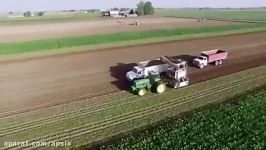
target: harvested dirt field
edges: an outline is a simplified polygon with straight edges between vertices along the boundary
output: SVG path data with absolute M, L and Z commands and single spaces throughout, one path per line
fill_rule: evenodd
M 33 40 L 67 37 L 85 35 L 94 35 L 99 34 L 120 32 L 127 31 L 138 31 L 156 29 L 162 29 L 184 27 L 200 26 L 213 25 L 222 25 L 229 24 L 229 22 L 214 21 L 210 21 L 198 22 L 194 19 L 167 18 L 161 17 L 142 17 L 138 18 L 109 18 L 98 20 L 94 20 L 74 22 L 54 23 L 37 24 L 19 25 L 12 25 L 0 26 L 0 42 L 13 42 Z M 140 25 L 136 26 L 131 25 L 136 19 Z
M 126 71 L 136 62 L 151 59 L 157 59 L 160 55 L 177 56 L 188 60 L 199 54 L 204 50 L 219 48 L 224 49 L 229 51 L 229 58 L 224 65 L 217 67 L 211 65 L 202 70 L 191 67 L 189 69 L 191 83 L 195 83 L 246 69 L 257 66 L 266 64 L 266 32 L 256 32 L 258 33 L 242 34 L 219 37 L 200 39 L 161 43 L 109 49 L 92 52 L 86 52 L 45 57 L 41 58 L 7 62 L 0 62 L 0 80 L 1 84 L 0 89 L 0 117 L 50 106 L 72 101 L 79 100 L 85 97 L 91 97 L 112 92 L 116 90 L 126 89 L 127 85 L 124 76 Z

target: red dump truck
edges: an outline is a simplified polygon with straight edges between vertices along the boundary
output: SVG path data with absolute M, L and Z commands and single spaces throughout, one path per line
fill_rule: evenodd
M 215 50 L 204 51 L 202 52 L 200 57 L 194 59 L 193 61 L 193 65 L 194 65 L 200 68 L 204 68 L 204 66 L 206 66 L 211 63 L 213 63 L 215 65 L 219 65 L 223 64 L 223 62 L 228 56 L 228 52 L 223 50 L 217 49 L 213 49 Z

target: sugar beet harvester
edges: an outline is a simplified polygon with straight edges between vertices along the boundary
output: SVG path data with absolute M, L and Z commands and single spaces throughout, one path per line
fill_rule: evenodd
M 136 92 L 141 96 L 145 95 L 147 90 L 153 90 L 158 93 L 162 93 L 165 92 L 166 88 L 166 84 L 174 88 L 183 87 L 183 86 L 187 86 L 189 81 L 188 79 L 187 72 L 187 62 L 183 60 L 177 59 L 179 60 L 174 60 L 169 58 L 165 56 L 161 56 L 160 59 L 142 62 L 141 62 L 131 70 L 132 71 L 127 72 L 126 76 L 127 80 L 131 82 L 131 89 Z M 162 78 L 160 75 L 163 73 L 167 74 L 165 78 Z

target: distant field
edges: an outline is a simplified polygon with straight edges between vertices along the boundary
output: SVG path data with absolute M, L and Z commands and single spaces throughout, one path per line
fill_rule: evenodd
M 234 103 L 229 103 L 192 113 L 182 118 L 174 119 L 169 120 L 163 124 L 159 125 L 151 131 L 143 131 L 141 136 L 131 136 L 125 139 L 117 145 L 109 148 L 110 149 L 156 149 L 160 148 L 165 149 L 173 149 L 177 147 L 187 149 L 261 149 L 265 148 L 266 122 L 265 113 L 266 115 L 266 85 L 262 88 L 233 99 Z
M 41 17 L 36 17 L 38 16 L 32 17 L 18 17 L 4 18 L 0 18 L 0 25 L 3 24 L 16 24 L 33 23 L 45 23 L 58 22 L 71 21 L 75 21 L 91 19 L 99 17 L 101 15 L 100 12 L 89 13 L 85 13 L 67 12 L 69 13 L 63 12 L 59 12 L 57 13 L 48 13 L 45 15 Z
M 61 22 L 57 22 L 47 23 L 49 22 L 41 23 L 30 24 L 4 25 L 0 25 L 0 43 L 11 42 L 18 42 L 27 41 L 48 39 L 69 37 L 94 35 L 115 33 L 119 32 L 140 31 L 162 29 L 189 27 L 204 26 L 218 25 L 223 26 L 221 25 L 235 24 L 230 22 L 212 21 L 207 21 L 200 23 L 195 19 L 187 19 L 164 17 L 158 17 L 149 16 L 145 17 L 136 17 L 118 18 L 104 17 L 87 18 L 83 20 L 78 20 Z M 132 26 L 132 24 L 136 19 L 140 25 L 138 26 Z
M 151 39 L 170 38 L 181 38 L 184 36 L 187 38 L 192 38 L 196 35 L 200 35 L 204 37 L 204 36 L 209 34 L 216 35 L 220 35 L 226 32 L 227 34 L 241 32 L 250 31 L 255 29 L 259 29 L 266 30 L 266 24 L 233 24 L 235 25 L 214 26 L 210 26 L 187 28 L 166 29 L 135 32 L 125 32 L 109 34 L 90 36 L 82 36 L 78 37 L 64 38 L 44 40 L 15 43 L 0 43 L 0 55 L 13 54 L 18 54 L 30 52 L 39 52 L 51 50 L 64 50 L 67 48 L 71 48 L 79 46 L 85 46 L 92 45 L 124 42 L 128 42 L 136 40 L 141 40 L 141 42 Z
M 188 9 L 157 9 L 156 11 L 156 15 L 168 16 L 183 17 L 190 17 L 201 18 L 220 19 L 226 19 L 243 20 L 262 21 L 266 21 L 266 11 L 254 11 L 250 10 L 246 11 L 236 10 L 206 10 Z

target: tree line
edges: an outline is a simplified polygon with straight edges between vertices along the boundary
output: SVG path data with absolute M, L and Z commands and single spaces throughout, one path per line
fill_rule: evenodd
M 138 15 L 150 15 L 154 14 L 154 8 L 152 4 L 152 2 L 148 1 L 144 2 L 146 1 L 140 1 L 137 5 L 137 9 Z

